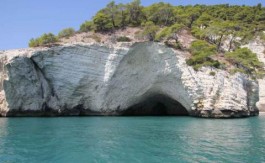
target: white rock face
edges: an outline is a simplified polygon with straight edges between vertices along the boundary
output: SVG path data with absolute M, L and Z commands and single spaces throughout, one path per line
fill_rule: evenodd
M 246 47 L 250 49 L 253 53 L 256 53 L 259 60 L 259 61 L 264 63 L 265 66 L 265 46 L 263 42 L 257 39 L 257 40 L 251 42 L 245 46 L 243 47 Z M 259 102 L 257 104 L 258 107 L 261 112 L 265 112 L 265 78 L 258 80 L 259 86 Z M 265 67 L 264 68 L 265 70 Z
M 69 45 L 47 49 L 30 50 L 26 50 L 19 54 L 15 51 L 1 52 L 0 59 L 1 64 L 0 71 L 0 114 L 3 116 L 26 116 L 95 115 L 119 115 L 142 114 L 183 114 L 188 113 L 189 115 L 205 117 L 237 117 L 257 115 L 258 111 L 255 104 L 258 100 L 258 86 L 256 82 L 250 80 L 245 76 L 241 74 L 230 75 L 225 71 L 208 68 L 204 68 L 200 71 L 196 72 L 193 68 L 186 65 L 185 58 L 185 52 L 179 51 L 175 51 L 161 44 L 148 42 L 129 45 L 125 44 L 114 48 L 96 44 L 88 45 Z M 166 110 L 155 110 L 159 106 Z M 216 75 L 209 75 L 213 71 Z

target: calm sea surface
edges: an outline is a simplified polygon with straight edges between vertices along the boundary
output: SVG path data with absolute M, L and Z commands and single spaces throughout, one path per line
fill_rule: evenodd
M 0 118 L 0 162 L 8 163 L 15 162 L 35 163 L 44 162 L 67 163 L 93 162 L 134 163 L 141 162 L 145 163 L 154 162 L 162 163 L 175 162 L 236 162 L 240 163 L 245 162 L 265 162 L 265 116 L 260 116 L 251 118 L 222 120 L 202 119 L 187 117 L 85 117 L 63 118 Z

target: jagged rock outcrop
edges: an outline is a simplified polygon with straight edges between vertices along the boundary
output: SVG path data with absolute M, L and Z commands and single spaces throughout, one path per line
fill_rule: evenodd
M 244 75 L 239 73 L 232 75 L 225 71 L 208 68 L 204 68 L 198 72 L 194 71 L 192 67 L 187 66 L 185 61 L 186 57 L 186 53 L 182 51 L 176 51 L 161 44 L 156 43 L 146 42 L 147 43 L 123 44 L 114 48 L 95 44 L 84 44 L 68 45 L 36 50 L 13 51 L 1 52 L 0 59 L 1 64 L 0 71 L 0 114 L 3 116 L 49 116 L 72 115 L 155 115 L 159 114 L 166 115 L 188 115 L 203 117 L 242 117 L 256 115 L 259 113 L 255 103 L 259 100 L 258 91 L 259 91 L 257 82 L 250 80 Z M 215 72 L 215 75 L 210 75 L 210 72 Z

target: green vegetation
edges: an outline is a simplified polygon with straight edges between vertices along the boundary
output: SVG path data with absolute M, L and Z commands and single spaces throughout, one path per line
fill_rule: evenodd
M 156 34 L 159 29 L 159 27 L 155 25 L 152 21 L 149 21 L 144 24 L 144 29 L 142 33 L 144 37 L 145 37 L 150 41 L 154 41 Z
M 258 59 L 255 53 L 253 53 L 247 48 L 241 48 L 234 51 L 235 52 L 230 52 L 225 55 L 228 61 L 236 67 L 233 71 L 233 72 L 237 72 L 238 71 L 246 74 L 251 75 L 258 78 L 264 75 L 263 64 Z
M 111 20 L 107 15 L 102 12 L 100 12 L 96 14 L 93 20 L 94 25 L 94 29 L 98 32 L 109 31 L 113 29 L 114 28 L 113 23 L 112 21 L 111 23 Z
M 75 34 L 75 30 L 72 28 L 65 28 L 67 29 L 63 29 L 63 30 L 59 32 L 58 37 L 61 38 L 68 38 L 74 35 Z
M 140 0 L 132 0 L 129 4 L 118 3 L 112 1 L 106 5 L 106 7 L 97 12 L 92 19 L 81 24 L 78 32 L 95 32 L 92 36 L 97 42 L 101 42 L 101 38 L 95 33 L 110 33 L 116 30 L 124 29 L 128 27 L 137 27 L 142 30 L 134 34 L 138 38 L 144 37 L 150 41 L 162 41 L 168 46 L 177 49 L 183 49 L 179 37 L 180 32 L 184 29 L 190 32 L 197 40 L 193 42 L 190 48 L 191 57 L 187 60 L 187 64 L 194 67 L 195 70 L 199 70 L 203 66 L 211 66 L 217 68 L 224 68 L 234 66 L 233 72 L 239 71 L 250 75 L 254 73 L 254 77 L 263 74 L 261 63 L 257 60 L 256 55 L 249 50 L 245 48 L 240 49 L 240 46 L 248 42 L 258 36 L 265 41 L 265 34 L 262 32 L 265 31 L 265 8 L 260 4 L 253 6 L 242 6 L 225 4 L 208 6 L 204 5 L 173 6 L 170 4 L 162 2 L 156 3 L 146 7 L 142 6 Z M 29 47 L 45 46 L 49 46 L 57 42 L 61 38 L 67 38 L 74 35 L 75 31 L 71 27 L 61 31 L 57 37 L 50 33 L 35 39 L 31 39 L 29 43 Z M 117 38 L 117 42 L 126 42 L 131 41 L 127 36 Z M 228 42 L 228 47 L 224 48 L 224 42 Z M 229 64 L 229 61 L 231 65 L 224 65 L 223 63 Z
M 194 69 L 197 70 L 202 67 L 205 66 L 211 66 L 217 68 L 219 68 L 220 64 L 219 61 L 215 60 L 211 58 L 212 56 L 217 54 L 216 47 L 212 45 L 211 45 L 205 41 L 201 40 L 197 40 L 199 41 L 193 41 L 190 49 L 191 54 L 192 54 L 191 58 L 187 60 L 187 64 L 191 66 L 193 66 Z
M 156 35 L 156 39 L 157 41 L 161 41 L 163 39 L 169 40 L 170 39 L 174 39 L 177 43 L 178 41 L 178 36 L 177 36 L 178 34 L 185 26 L 182 24 L 175 23 L 174 25 L 168 27 L 164 27 L 161 32 L 160 32 Z
M 249 38 L 254 36 L 261 31 L 265 30 L 265 9 L 260 3 L 256 6 L 242 6 L 225 4 L 209 6 L 205 5 L 185 6 L 173 6 L 170 4 L 162 2 L 156 3 L 146 7 L 143 7 L 140 0 L 132 0 L 132 2 L 125 4 L 120 3 L 118 4 L 114 1 L 112 1 L 106 5 L 106 7 L 97 12 L 91 21 L 84 22 L 80 27 L 80 32 L 87 32 L 93 30 L 100 32 L 105 32 L 127 27 L 130 26 L 139 27 L 143 24 L 152 22 L 155 25 L 164 28 L 169 31 L 171 30 L 166 27 L 170 27 L 175 24 L 179 27 L 185 27 L 193 31 L 193 34 L 200 39 L 204 39 L 218 45 L 225 35 L 231 34 L 235 36 L 241 36 L 244 38 Z
M 44 46 L 50 46 L 58 41 L 57 37 L 51 33 L 46 34 L 46 33 L 44 34 L 38 38 L 34 39 L 31 39 L 29 43 L 29 47 L 33 47 Z
M 176 19 L 174 13 L 174 6 L 173 6 L 169 4 L 160 2 L 161 3 L 156 3 L 143 9 L 143 13 L 144 13 L 146 19 L 150 21 L 154 22 L 154 24 L 162 26 L 169 26 L 175 23 L 176 21 Z
M 166 44 L 165 45 L 169 47 L 177 50 L 181 50 L 182 49 L 182 45 L 178 42 L 174 42 L 167 41 L 163 42 Z
M 132 40 L 130 38 L 125 36 L 122 36 L 117 38 L 117 42 L 130 42 Z
M 209 74 L 209 75 L 214 76 L 217 74 L 213 71 L 212 70 Z
M 199 39 L 204 40 L 216 46 L 217 52 L 224 52 L 221 47 L 224 40 L 229 40 L 229 51 L 232 51 L 238 48 L 240 44 L 236 38 L 239 37 L 243 39 L 239 42 L 243 43 L 250 40 L 254 37 L 261 34 L 261 31 L 265 31 L 265 9 L 260 3 L 256 6 L 242 6 L 225 4 L 209 6 L 205 5 L 185 6 L 173 6 L 170 4 L 162 2 L 156 3 L 146 7 L 143 7 L 140 0 L 132 0 L 132 2 L 125 4 L 116 4 L 115 1 L 111 1 L 107 6 L 99 11 L 92 19 L 92 21 L 88 21 L 81 25 L 80 30 L 84 32 L 87 31 L 94 30 L 97 32 L 106 32 L 124 28 L 127 27 L 144 27 L 143 36 L 152 41 L 154 40 L 159 41 L 173 39 L 178 43 L 177 33 L 184 28 L 191 31 L 193 35 Z M 158 27 L 163 29 L 161 31 L 157 29 Z
M 231 43 L 230 50 L 236 49 L 238 45 L 235 38 L 240 36 L 243 40 L 248 40 L 260 34 L 265 30 L 265 9 L 260 3 L 256 6 L 242 6 L 225 4 L 208 6 L 204 5 L 173 6 L 170 4 L 162 2 L 156 3 L 146 7 L 143 7 L 140 0 L 132 0 L 132 2 L 125 4 L 120 3 L 118 4 L 114 1 L 112 1 L 106 5 L 106 7 L 97 12 L 91 21 L 85 21 L 80 27 L 79 31 L 82 32 L 94 31 L 99 32 L 107 32 L 132 26 L 135 27 L 141 27 L 141 25 L 151 26 L 150 31 L 145 30 L 144 34 L 149 35 L 150 40 L 154 40 L 154 30 L 158 27 L 163 28 L 161 32 L 156 31 L 155 41 L 161 41 L 161 39 L 168 39 L 176 36 L 176 33 L 183 28 L 191 30 L 194 36 L 195 36 L 199 39 L 205 40 L 212 44 L 216 45 L 218 51 L 222 51 L 221 47 L 223 39 L 229 39 Z M 226 36 L 232 36 L 229 38 Z
M 93 30 L 93 22 L 89 21 L 84 22 L 83 24 L 81 24 L 80 28 L 80 32 L 88 32 Z

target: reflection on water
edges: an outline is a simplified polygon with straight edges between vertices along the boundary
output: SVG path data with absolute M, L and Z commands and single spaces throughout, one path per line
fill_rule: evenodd
M 7 126 L 7 122 L 9 121 L 5 118 L 0 118 L 0 154 L 2 154 L 6 153 L 5 150 L 6 143 L 5 138 L 8 137 Z
M 7 127 L 8 119 L 4 118 L 0 118 L 0 138 L 5 137 L 7 134 Z
M 184 162 L 265 162 L 265 117 L 258 117 L 242 119 L 217 120 L 209 119 L 202 119 L 186 117 L 87 117 L 81 118 L 4 118 L 0 119 L 0 162 L 89 162 Z

